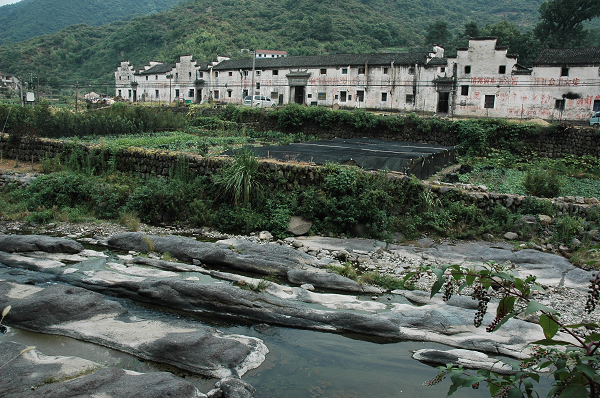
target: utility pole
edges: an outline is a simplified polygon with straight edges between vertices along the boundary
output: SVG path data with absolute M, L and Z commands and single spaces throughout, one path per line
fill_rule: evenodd
M 251 108 L 253 108 L 254 93 L 255 87 L 254 88 L 255 70 L 255 64 L 256 54 L 256 50 L 253 50 L 252 53 L 252 68 L 251 87 L 250 93 L 251 95 Z

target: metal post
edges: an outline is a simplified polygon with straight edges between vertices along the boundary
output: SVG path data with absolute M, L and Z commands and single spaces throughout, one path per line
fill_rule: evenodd
M 255 88 L 254 88 L 255 68 L 256 50 L 253 50 L 252 53 L 252 69 L 251 88 L 250 94 L 251 96 L 251 108 L 253 108 L 253 104 L 254 92 Z

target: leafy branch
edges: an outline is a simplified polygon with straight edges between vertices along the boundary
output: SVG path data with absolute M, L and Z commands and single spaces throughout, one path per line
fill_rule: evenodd
M 592 323 L 567 324 L 561 321 L 559 312 L 532 299 L 533 291 L 544 291 L 533 275 L 522 278 L 516 277 L 506 265 L 488 262 L 480 270 L 457 265 L 445 265 L 440 268 L 423 267 L 405 277 L 405 283 L 411 283 L 426 274 L 433 274 L 436 278 L 431 290 L 431 298 L 442 291 L 445 302 L 455 294 L 460 294 L 467 286 L 472 289 L 471 297 L 478 302 L 478 309 L 474 317 L 474 327 L 480 327 L 492 296 L 500 297 L 494 319 L 486 328 L 486 332 L 495 332 L 510 319 L 522 314 L 526 316 L 540 312 L 539 321 L 545 339 L 531 342 L 532 355 L 521 363 L 521 369 L 513 375 L 500 375 L 490 370 L 479 370 L 476 375 L 469 374 L 462 367 L 450 364 L 439 367 L 439 375 L 423 384 L 428 385 L 437 384 L 448 376 L 452 383 L 448 391 L 448 396 L 463 387 L 479 388 L 480 382 L 486 382 L 492 397 L 515 398 L 539 396 L 533 386 L 532 380 L 539 382 L 541 372 L 552 369 L 554 378 L 553 386 L 547 397 L 600 398 L 600 357 L 599 353 L 600 341 L 599 324 Z M 585 309 L 588 314 L 594 311 L 600 298 L 600 272 L 591 281 Z M 571 341 L 556 338 L 559 331 L 567 335 Z

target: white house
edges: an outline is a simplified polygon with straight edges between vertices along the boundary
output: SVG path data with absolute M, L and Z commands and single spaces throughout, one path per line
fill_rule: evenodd
M 600 110 L 600 48 L 542 50 L 531 69 L 517 64 L 517 56 L 508 53 L 508 48 L 497 46 L 496 38 L 471 38 L 468 48 L 459 48 L 455 56 L 445 57 L 443 48 L 435 46 L 431 52 L 262 57 L 231 60 L 223 56 L 210 63 L 198 63 L 189 56 L 182 56 L 176 64 L 153 62 L 142 68 L 135 68 L 126 61 L 122 62 L 115 73 L 116 94 L 133 101 L 171 102 L 176 100 L 199 103 L 209 99 L 223 103 L 241 104 L 247 95 L 268 95 L 277 106 L 292 103 L 347 108 L 364 108 L 383 111 L 401 111 L 467 117 L 528 118 L 585 120 L 596 110 Z

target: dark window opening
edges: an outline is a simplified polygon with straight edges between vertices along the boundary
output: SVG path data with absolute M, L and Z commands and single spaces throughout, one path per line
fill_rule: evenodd
M 348 69 L 346 68 L 342 68 L 342 74 L 348 74 Z
M 561 70 L 561 76 L 569 76 L 569 68 L 567 67 L 562 67 Z
M 188 97 L 193 98 L 194 96 L 194 89 L 189 89 L 188 96 Z
M 180 91 L 179 89 L 175 89 L 175 97 L 179 97 L 180 95 Z
M 219 97 L 219 90 L 214 90 L 213 94 L 213 98 L 216 99 L 220 98 Z
M 506 65 L 501 65 L 500 64 L 498 73 L 501 74 L 505 74 L 506 72 Z
M 470 74 L 471 72 L 471 67 L 472 66 L 468 65 L 464 67 L 464 73 L 466 74 Z
M 560 110 L 562 110 L 561 111 L 565 109 L 565 106 L 566 100 L 562 99 L 555 101 L 555 109 Z
M 360 90 L 361 91 L 357 91 L 356 96 L 356 100 L 359 102 L 364 102 L 364 91 Z
M 485 97 L 484 108 L 491 109 L 493 109 L 495 104 L 495 95 L 485 95 Z
M 388 74 L 389 68 L 385 67 L 384 69 L 383 67 L 383 72 L 384 74 Z
M 382 102 L 386 102 L 387 100 L 387 95 L 389 94 L 385 93 L 381 93 L 381 100 Z
M 600 100 L 594 100 L 593 107 L 593 111 L 600 111 Z
M 327 70 L 325 69 L 320 69 L 320 73 L 321 75 L 325 75 L 327 74 Z
M 358 70 L 358 74 L 365 74 L 365 68 L 363 67 L 359 67 Z
M 406 103 L 409 104 L 413 104 L 414 102 L 414 95 L 412 94 L 406 94 Z
M 469 86 L 467 85 L 462 85 L 461 88 L 461 95 L 466 96 L 470 95 L 469 94 Z
M 347 92 L 345 91 L 341 91 L 340 94 L 340 102 L 346 102 L 347 100 Z
M 272 73 L 273 76 L 277 76 L 278 74 L 278 70 L 273 70 Z
M 256 89 L 260 89 L 261 84 L 259 83 L 261 82 L 257 82 L 256 85 Z

